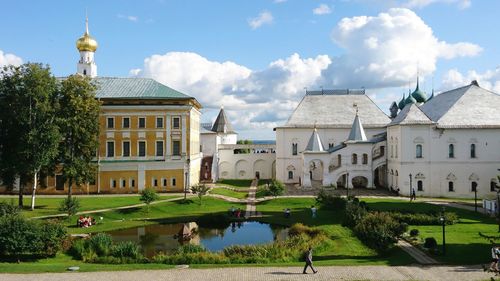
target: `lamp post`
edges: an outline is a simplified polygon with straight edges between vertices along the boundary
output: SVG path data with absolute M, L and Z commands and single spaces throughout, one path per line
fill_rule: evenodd
M 410 172 L 409 177 L 409 186 L 410 188 L 409 192 L 410 202 L 412 201 L 412 175 Z
M 474 207 L 476 213 L 477 211 L 477 183 L 475 182 L 473 182 L 473 189 L 475 197 L 474 198 L 475 202 Z
M 445 223 L 446 225 L 445 216 L 445 207 L 443 207 L 442 212 L 442 217 L 441 215 L 440 220 L 442 224 L 442 237 L 443 239 L 442 250 L 444 256 L 446 252 L 445 231 Z

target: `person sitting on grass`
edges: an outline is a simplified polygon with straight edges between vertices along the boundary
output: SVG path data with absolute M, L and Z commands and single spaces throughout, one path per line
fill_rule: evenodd
M 285 208 L 287 209 L 284 209 L 284 214 L 285 218 L 289 218 L 291 214 L 291 212 L 289 208 Z

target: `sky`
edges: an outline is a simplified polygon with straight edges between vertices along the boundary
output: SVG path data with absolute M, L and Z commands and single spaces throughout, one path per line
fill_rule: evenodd
M 415 88 L 418 73 L 421 88 L 430 95 L 433 89 L 437 93 L 465 85 L 476 79 L 482 87 L 500 94 L 500 38 L 496 29 L 500 24 L 500 1 L 494 0 L 229 0 L 146 0 L 32 1 L 22 0 L 14 1 L 0 0 L 0 65 L 36 62 L 50 65 L 53 75 L 65 76 L 75 73 L 78 56 L 75 41 L 84 33 L 86 12 L 89 19 L 90 33 L 99 43 L 95 56 L 99 76 L 116 77 L 149 77 L 195 98 L 202 104 L 203 122 L 213 122 L 222 105 L 241 139 L 275 139 L 273 128 L 284 124 L 304 95 L 305 90 L 362 88 L 386 114 L 392 101 L 399 101 L 409 88 Z

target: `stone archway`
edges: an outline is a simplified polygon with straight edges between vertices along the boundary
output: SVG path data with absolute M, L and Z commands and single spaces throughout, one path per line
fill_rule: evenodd
M 375 189 L 376 188 L 382 187 L 386 187 L 388 186 L 387 181 L 387 168 L 386 164 L 384 164 L 379 166 L 373 171 L 374 179 L 373 181 Z
M 320 160 L 311 160 L 309 163 L 309 175 L 311 182 L 313 181 L 317 181 L 322 182 L 323 180 L 323 162 Z
M 368 180 L 366 177 L 362 176 L 356 176 L 352 178 L 351 183 L 354 188 L 367 188 L 368 186 Z

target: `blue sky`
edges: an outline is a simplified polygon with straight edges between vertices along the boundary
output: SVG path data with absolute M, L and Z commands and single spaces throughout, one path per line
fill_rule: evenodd
M 500 92 L 499 50 L 500 38 L 496 29 L 499 25 L 500 1 L 468 0 L 317 0 L 184 1 L 155 0 L 145 1 L 108 0 L 103 1 L 2 1 L 0 12 L 0 64 L 27 62 L 49 63 L 55 76 L 64 76 L 75 72 L 78 55 L 74 42 L 84 31 L 85 9 L 89 12 L 90 34 L 99 42 L 96 58 L 99 76 L 137 76 L 150 77 L 195 97 L 204 105 L 204 121 L 212 121 L 221 105 L 225 107 L 241 138 L 274 139 L 272 128 L 284 123 L 303 95 L 304 89 L 335 88 L 366 88 L 369 95 L 385 112 L 392 100 L 401 98 L 402 92 L 407 92 L 408 80 L 414 85 L 418 65 L 420 69 L 422 84 L 426 91 L 431 92 L 433 76 L 436 91 L 446 90 L 477 79 L 483 87 Z

